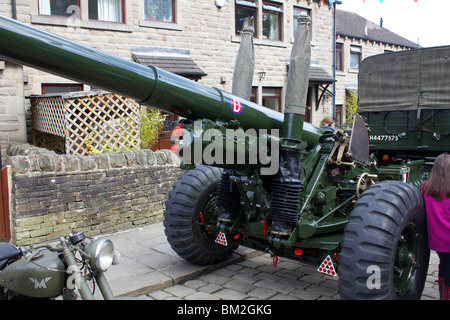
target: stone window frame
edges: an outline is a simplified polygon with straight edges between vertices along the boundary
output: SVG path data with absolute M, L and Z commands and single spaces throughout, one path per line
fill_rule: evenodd
M 276 99 L 278 103 L 278 110 L 274 110 L 282 113 L 283 105 L 284 87 L 280 86 L 263 86 L 259 85 L 261 86 L 252 86 L 250 101 L 261 105 L 265 107 L 264 103 L 264 99 Z M 272 90 L 276 91 L 276 94 L 268 94 L 268 90 Z
M 261 105 L 262 105 L 268 108 L 270 107 L 265 106 L 265 98 L 266 99 L 276 101 L 277 107 L 278 105 L 278 110 L 277 110 L 270 108 L 270 109 L 280 112 L 282 112 L 282 97 L 283 87 L 273 86 L 263 86 L 261 89 Z
M 182 6 L 182 1 L 178 0 L 173 0 L 174 12 L 174 22 L 167 22 L 155 20 L 148 20 L 145 18 L 144 5 L 144 1 L 139 1 L 139 18 L 138 25 L 141 27 L 172 30 L 179 31 L 184 31 L 182 15 L 181 13 L 182 11 L 181 4 Z
M 355 71 L 359 70 L 359 66 L 362 60 L 362 53 L 363 49 L 362 46 L 352 44 L 351 46 L 350 44 L 350 59 L 349 64 L 350 62 L 349 69 L 351 71 Z M 357 57 L 358 61 L 358 65 L 357 67 L 353 66 L 352 65 L 352 57 Z
M 340 42 L 336 42 L 336 71 L 340 71 L 343 72 L 344 70 L 344 43 Z
M 266 2 L 271 2 L 282 6 L 283 12 L 280 24 L 281 24 L 281 39 L 277 40 L 263 39 L 262 32 L 262 24 L 263 4 L 262 0 L 251 1 L 239 0 L 233 0 L 233 4 L 231 6 L 231 20 L 233 33 L 231 36 L 231 42 L 240 42 L 241 36 L 236 34 L 236 20 L 235 22 L 236 12 L 235 14 L 236 5 L 239 6 L 243 5 L 246 2 L 256 2 L 257 6 L 256 19 L 255 24 L 256 22 L 255 29 L 256 33 L 254 36 L 254 44 L 259 45 L 271 46 L 284 48 L 288 47 L 286 30 L 285 30 L 287 11 L 288 8 L 285 2 L 279 1 L 263 1 Z
M 291 41 L 293 43 L 295 38 L 296 32 L 298 25 L 299 24 L 295 22 L 295 18 L 296 14 L 296 12 L 299 17 L 301 14 L 305 14 L 308 15 L 311 19 L 311 25 L 313 29 L 312 14 L 312 9 L 310 8 L 305 7 L 296 5 L 294 5 L 292 11 L 293 17 L 292 36 L 293 34 Z
M 262 11 L 261 22 L 262 26 L 261 31 L 261 36 L 264 40 L 267 35 L 264 34 L 264 20 L 267 15 L 277 16 L 278 26 L 278 34 L 276 35 L 277 39 L 273 39 L 267 38 L 268 40 L 275 41 L 284 41 L 284 18 L 285 14 L 284 9 L 284 3 L 279 3 L 272 1 L 262 1 Z
M 60 16 L 39 15 L 39 9 L 38 0 L 33 0 L 30 2 L 31 20 L 31 24 L 38 24 L 59 26 L 72 27 L 77 27 L 89 29 L 95 29 L 116 31 L 129 32 L 133 32 L 132 19 L 131 12 L 132 14 L 132 1 L 121 0 L 123 5 L 122 9 L 123 11 L 123 22 L 113 22 L 89 19 L 88 0 L 79 0 L 79 5 L 78 10 L 74 10 L 72 15 L 68 17 Z

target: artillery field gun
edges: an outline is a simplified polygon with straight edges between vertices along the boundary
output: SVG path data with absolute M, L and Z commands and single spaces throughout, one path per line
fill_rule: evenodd
M 244 30 L 235 70 L 232 94 L 191 81 L 152 66 L 146 67 L 0 16 L 0 57 L 133 98 L 142 104 L 158 108 L 182 117 L 172 133 L 173 150 L 182 158 L 182 167 L 188 170 L 174 185 L 166 204 L 164 224 L 168 242 L 181 257 L 195 264 L 213 264 L 224 260 L 240 245 L 270 253 L 276 259 L 281 256 L 317 266 L 319 271 L 334 276 L 339 275 L 339 288 L 342 299 L 419 299 L 424 286 L 429 258 L 424 210 L 420 186 L 432 163 L 434 157 L 450 148 L 448 125 L 450 116 L 450 72 L 449 47 L 419 50 L 375 56 L 364 61 L 361 66 L 360 99 L 362 108 L 356 116 L 351 135 L 342 130 L 328 131 L 304 122 L 304 117 L 310 60 L 310 43 L 309 18 L 301 17 L 291 57 L 286 96 L 285 114 L 281 114 L 248 101 L 253 73 L 253 52 L 251 26 Z M 404 96 L 410 96 L 409 105 L 392 106 Z M 406 94 L 400 83 L 413 85 L 413 80 L 417 85 Z M 412 70 L 418 67 L 431 72 L 417 72 L 418 79 L 414 80 Z M 440 78 L 432 82 L 436 71 Z M 436 100 L 427 99 L 431 93 Z M 414 101 L 411 91 L 417 94 Z

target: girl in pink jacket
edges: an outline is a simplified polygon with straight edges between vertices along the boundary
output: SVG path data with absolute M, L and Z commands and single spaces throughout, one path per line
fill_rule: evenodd
M 445 153 L 438 156 L 435 161 L 430 175 L 428 180 L 423 183 L 422 188 L 425 204 L 427 218 L 428 236 L 429 248 L 437 252 L 439 259 L 439 268 L 438 281 L 441 300 L 449 300 L 450 290 L 450 155 Z

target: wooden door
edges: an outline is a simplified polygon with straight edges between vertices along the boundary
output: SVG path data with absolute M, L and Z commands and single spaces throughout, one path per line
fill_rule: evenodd
M 9 208 L 9 196 L 8 179 L 8 175 L 7 168 L 0 168 L 0 241 L 9 241 L 11 237 L 10 227 Z
M 165 149 L 170 149 L 171 147 L 170 138 L 172 133 L 173 127 L 172 123 L 178 119 L 179 118 L 175 115 L 164 112 L 162 112 L 163 115 L 167 115 L 166 119 L 163 125 L 163 127 L 159 135 L 158 141 L 151 148 L 153 151 Z

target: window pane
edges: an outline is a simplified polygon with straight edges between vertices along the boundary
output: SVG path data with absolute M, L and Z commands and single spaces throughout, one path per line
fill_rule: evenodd
M 265 107 L 272 109 L 276 111 L 281 111 L 280 104 L 281 106 L 281 88 L 263 88 L 262 91 L 262 105 Z
M 264 98 L 263 99 L 263 106 L 271 109 L 276 111 L 280 111 L 279 100 L 279 98 L 270 98 L 266 97 Z
M 350 56 L 350 68 L 359 68 L 360 58 L 360 54 L 358 53 L 351 53 Z
M 336 70 L 342 71 L 344 70 L 343 63 L 343 44 L 341 43 L 336 43 Z
M 123 22 L 122 13 L 122 0 L 88 0 L 89 14 L 89 19 L 105 21 L 114 22 Z
M 145 19 L 150 20 L 155 20 L 167 22 L 174 22 L 174 5 L 173 0 L 144 0 L 144 9 Z
M 69 13 L 67 13 L 69 7 L 73 5 L 77 6 L 78 4 L 78 0 L 39 0 L 38 4 L 39 6 L 39 14 L 42 15 L 66 16 L 70 16 L 73 14 L 73 10 L 69 10 Z
M 352 53 L 360 53 L 362 52 L 362 48 L 358 46 L 351 46 L 350 49 Z
M 263 13 L 263 38 L 265 39 L 276 40 L 280 40 L 280 25 L 279 20 L 280 22 L 279 16 L 278 14 L 268 13 L 264 12 L 266 13 Z
M 282 10 L 282 6 L 278 4 L 270 3 L 263 3 L 263 12 L 262 16 L 263 22 L 263 38 L 273 40 L 281 40 L 281 32 Z
M 257 103 L 257 87 L 252 87 L 250 101 L 254 103 Z
M 256 22 L 256 17 L 257 9 L 252 7 L 244 7 L 236 6 L 235 11 L 235 33 L 236 35 L 240 35 L 240 33 L 243 29 L 244 25 L 244 19 L 248 17 L 253 17 L 253 23 L 256 29 L 256 25 L 255 20 Z M 255 29 L 254 34 L 256 38 L 257 33 Z
M 359 66 L 361 59 L 362 48 L 358 46 L 350 46 L 350 68 L 355 68 L 355 69 L 359 68 Z
M 280 4 L 268 3 L 263 3 L 263 10 L 265 10 L 277 12 L 281 13 L 283 12 L 282 7 Z
M 236 0 L 236 5 L 248 6 L 251 7 L 256 8 L 258 7 L 256 1 L 257 0 Z
M 82 91 L 84 85 L 80 84 L 42 84 L 41 87 L 42 90 L 42 94 L 56 94 L 69 92 L 73 92 Z
M 164 116 L 165 116 L 165 121 L 164 119 L 162 130 L 160 131 L 167 131 L 165 132 L 172 131 L 174 129 L 174 125 L 173 127 L 172 122 L 170 114 L 165 112 L 161 111 L 161 115 Z
M 336 125 L 342 125 L 342 113 L 343 105 L 336 105 L 336 117 L 335 122 L 336 120 Z
M 293 22 L 294 30 L 294 36 L 295 36 L 297 31 L 298 25 L 297 20 L 298 22 L 298 18 L 302 15 L 307 15 L 311 17 L 311 13 L 309 9 L 300 8 L 298 7 L 294 7 L 294 24 Z
M 280 89 L 278 88 L 263 88 L 263 95 L 266 97 L 273 96 L 278 97 L 282 94 L 280 94 Z

